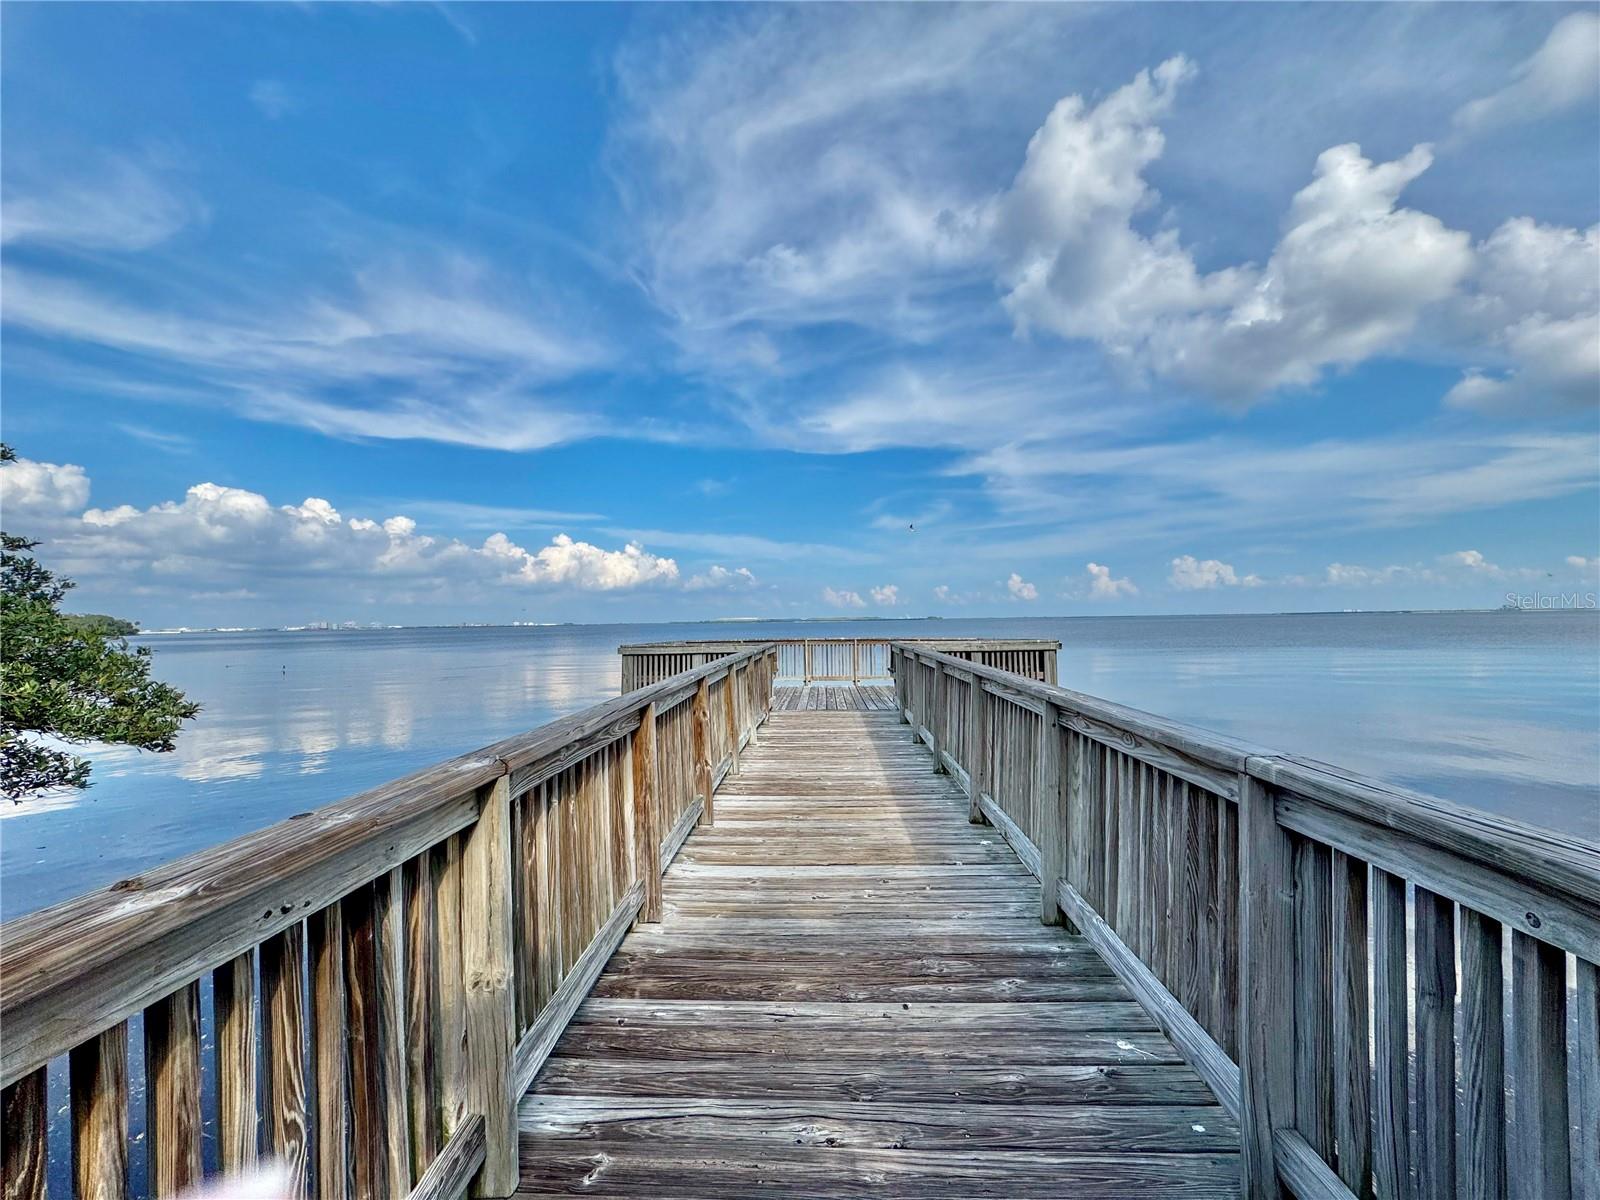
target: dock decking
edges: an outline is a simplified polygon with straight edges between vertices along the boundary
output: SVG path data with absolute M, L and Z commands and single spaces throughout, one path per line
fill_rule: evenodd
M 779 688 L 773 714 L 717 796 L 715 826 L 694 831 L 663 879 L 663 921 L 629 933 L 521 1103 L 521 1195 L 700 1197 L 1235 1196 L 1238 1190 L 1238 1130 L 1203 1083 L 1086 940 L 1039 923 L 1038 883 L 993 828 L 968 824 L 966 797 L 948 775 L 934 775 L 930 756 L 874 687 Z

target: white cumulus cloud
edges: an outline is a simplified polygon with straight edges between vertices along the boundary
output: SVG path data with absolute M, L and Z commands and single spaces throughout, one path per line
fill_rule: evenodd
M 824 587 L 822 597 L 825 603 L 837 608 L 864 608 L 866 603 L 857 591 Z
M 869 593 L 873 602 L 880 606 L 893 606 L 899 603 L 898 585 L 883 585 L 870 588 Z
M 1013 599 L 1032 602 L 1038 598 L 1038 590 L 1035 584 L 1025 581 L 1017 572 L 1012 572 L 1006 583 L 1007 590 Z
M 1199 560 L 1190 554 L 1172 559 L 1169 583 L 1180 590 L 1204 590 L 1237 586 L 1251 587 L 1258 586 L 1263 582 L 1258 576 L 1251 574 L 1240 576 L 1232 565 L 1215 559 Z
M 1086 572 L 1089 578 L 1089 597 L 1095 599 L 1113 599 L 1123 596 L 1130 596 L 1138 594 L 1138 587 L 1127 577 L 1114 577 L 1109 566 L 1093 562 L 1086 564 Z

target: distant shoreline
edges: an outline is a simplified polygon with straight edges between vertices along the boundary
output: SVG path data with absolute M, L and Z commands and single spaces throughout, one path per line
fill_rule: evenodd
M 413 630 L 595 628 L 645 626 L 799 624 L 897 624 L 936 621 L 1123 621 L 1130 620 L 1354 616 L 1422 616 L 1488 614 L 1526 615 L 1598 611 L 1587 607 L 1547 608 L 1502 607 L 1453 609 L 1408 609 L 1290 610 L 1267 612 L 1100 614 L 1001 616 L 949 616 L 941 615 L 903 616 L 725 617 L 663 621 L 563 622 L 466 622 L 410 625 L 360 624 L 240 627 L 183 627 L 140 630 L 132 637 L 235 633 L 375 633 Z

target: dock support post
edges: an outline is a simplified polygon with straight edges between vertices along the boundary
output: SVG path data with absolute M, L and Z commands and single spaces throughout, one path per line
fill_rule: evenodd
M 485 1130 L 485 1160 L 469 1189 L 471 1197 L 509 1197 L 518 1185 L 517 1123 L 510 1074 L 515 1038 L 512 969 L 510 810 L 509 776 L 502 776 L 486 789 L 477 823 L 467 830 L 462 857 L 462 962 L 466 987 L 466 1062 L 469 1111 L 483 1114 Z
M 1295 891 L 1290 834 L 1277 823 L 1273 794 L 1247 769 L 1239 774 L 1240 918 L 1241 928 L 1239 1046 L 1241 1081 L 1241 1195 L 1248 1200 L 1278 1200 L 1280 1193 L 1273 1138 L 1277 1131 L 1292 1131 L 1296 1126 L 1295 1094 L 1296 1028 L 1293 990 Z

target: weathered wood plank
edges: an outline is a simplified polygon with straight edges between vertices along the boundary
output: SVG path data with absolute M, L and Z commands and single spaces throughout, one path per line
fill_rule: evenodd
M 1567 1200 L 1571 1197 L 1570 1152 L 1566 1034 L 1565 956 L 1556 948 L 1514 929 L 1512 935 L 1513 989 L 1515 1144 L 1510 1174 L 1520 1187 L 1519 1195 L 1542 1200 Z
M 305 1063 L 305 1023 L 302 1000 L 305 978 L 304 957 L 305 951 L 304 924 L 296 924 L 263 943 L 260 949 L 263 1036 L 262 1067 L 264 1074 L 263 1094 L 266 1105 L 266 1152 L 279 1160 L 287 1173 L 290 1197 L 307 1195 L 309 1123 Z
M 1461 907 L 1462 1135 L 1462 1195 L 1468 1200 L 1491 1200 L 1508 1195 L 1506 1127 L 1504 1032 L 1503 927 L 1496 921 L 1465 906 Z
M 308 918 L 307 928 L 310 974 L 312 1080 L 315 1092 L 315 1122 L 313 1137 L 316 1159 L 316 1186 L 319 1200 L 340 1200 L 349 1194 L 350 1155 L 347 1140 L 348 1087 L 350 1078 L 346 1061 L 346 998 L 344 904 L 334 904 Z
M 1374 1161 L 1377 1193 L 1380 1197 L 1406 1200 L 1413 1195 L 1411 1170 L 1409 1102 L 1408 955 L 1406 888 L 1404 879 L 1374 867 L 1372 874 L 1374 1073 L 1373 1112 L 1375 1131 Z
M 218 1165 L 223 1172 L 239 1173 L 250 1169 L 256 1163 L 259 1137 L 257 1041 L 255 1010 L 255 954 L 249 951 L 213 972 L 214 1037 L 218 1119 L 217 1124 Z
M 78 1200 L 122 1200 L 128 1189 L 128 1048 L 127 1025 L 118 1024 L 71 1052 L 70 1077 L 74 1195 Z M 5 1130 L 8 1141 L 12 1130 Z M 253 1112 L 254 1094 L 250 1098 Z
M 200 1009 L 198 983 L 193 983 L 150 1006 L 144 1013 L 144 1059 L 146 1078 L 146 1123 L 145 1130 L 148 1194 L 159 1199 L 176 1195 L 200 1180 L 202 1152 Z
M 1454 1014 L 1456 991 L 1456 970 L 1454 906 L 1450 900 L 1422 888 L 1415 889 L 1415 917 L 1416 1125 L 1418 1153 L 1417 1188 L 1423 1196 L 1452 1196 L 1456 1194 L 1456 1111 Z
M 1372 1196 L 1371 1031 L 1369 1001 L 1368 870 L 1367 863 L 1335 851 L 1331 857 L 1332 901 L 1331 969 L 1333 973 L 1332 1037 L 1334 1134 L 1338 1152 L 1337 1171 L 1345 1186 L 1363 1200 Z
M 3 1167 L 3 1184 L 5 1200 L 44 1200 L 47 1189 L 48 1144 L 47 1139 L 47 1068 L 42 1067 L 5 1088 L 0 1097 L 0 1162 Z
M 1240 1015 L 1241 1097 L 1240 1125 L 1243 1160 L 1243 1194 L 1256 1200 L 1277 1200 L 1279 1193 L 1274 1137 L 1278 1130 L 1295 1128 L 1296 1025 L 1293 993 L 1295 912 L 1294 856 L 1288 833 L 1276 821 L 1273 795 L 1253 776 L 1242 773 L 1238 782 L 1242 894 L 1241 913 L 1242 1010 Z
M 470 1189 L 474 1196 L 501 1197 L 509 1195 L 517 1185 L 515 1112 L 510 1094 L 515 1013 L 511 985 L 510 789 L 504 778 L 484 789 L 478 821 L 466 832 L 461 861 L 461 964 L 465 981 L 466 1085 L 470 1111 L 485 1118 L 485 1160 Z

